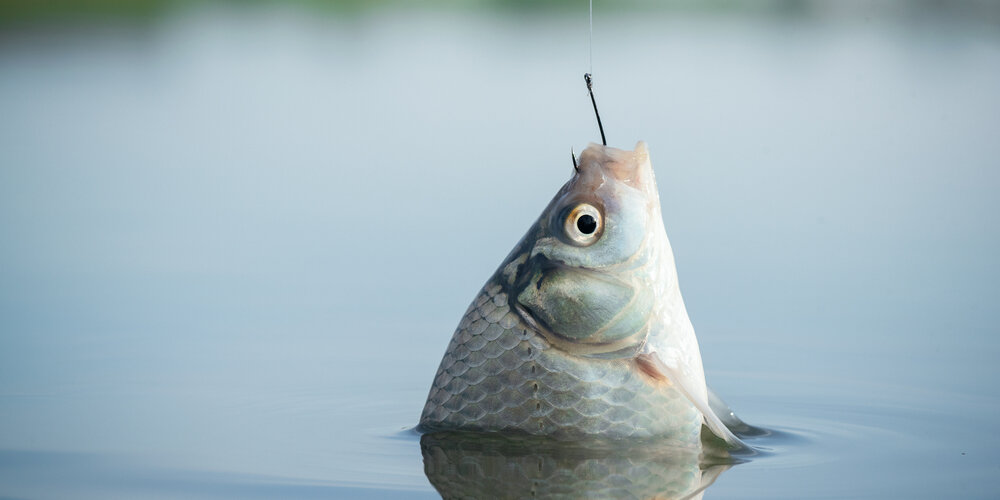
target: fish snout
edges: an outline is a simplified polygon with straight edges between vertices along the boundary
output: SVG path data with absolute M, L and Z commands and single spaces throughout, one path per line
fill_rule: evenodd
M 634 150 L 625 150 L 592 143 L 581 153 L 579 161 L 581 172 L 598 173 L 603 177 L 613 179 L 643 192 L 656 194 L 656 185 L 647 145 L 644 141 L 637 141 Z

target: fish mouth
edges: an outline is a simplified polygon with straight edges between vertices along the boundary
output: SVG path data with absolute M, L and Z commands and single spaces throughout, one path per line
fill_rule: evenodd
M 592 143 L 580 154 L 579 163 L 581 169 L 597 171 L 629 186 L 646 193 L 655 193 L 656 189 L 652 167 L 649 160 L 648 147 L 644 141 L 637 141 L 634 150 L 625 150 Z

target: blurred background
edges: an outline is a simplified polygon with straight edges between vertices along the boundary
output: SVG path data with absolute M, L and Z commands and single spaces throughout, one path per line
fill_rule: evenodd
M 434 497 L 412 432 L 444 348 L 467 303 L 571 173 L 570 152 L 600 139 L 581 74 L 591 70 L 609 145 L 630 149 L 639 139 L 648 142 L 688 309 L 699 335 L 710 384 L 747 420 L 796 438 L 768 444 L 776 453 L 724 472 L 706 498 L 907 497 L 993 497 L 999 486 L 1000 450 L 992 427 L 1000 410 L 997 309 L 1000 283 L 1000 4 L 988 1 L 595 1 L 591 61 L 587 2 L 125 1 L 0 2 L 0 496 L 16 498 L 197 497 Z

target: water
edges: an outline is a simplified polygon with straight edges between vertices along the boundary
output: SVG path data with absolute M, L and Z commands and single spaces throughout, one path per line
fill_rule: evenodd
M 582 78 L 588 59 L 586 10 L 382 9 L 341 12 L 265 3 L 249 9 L 208 5 L 171 9 L 137 22 L 116 18 L 6 27 L 0 38 L 0 494 L 12 498 L 245 498 L 262 497 L 435 498 L 419 439 L 412 429 L 450 333 L 477 290 L 570 173 L 569 149 L 599 139 Z M 685 297 L 699 336 L 710 384 L 748 421 L 780 432 L 753 442 L 769 452 L 718 473 L 705 498 L 992 498 L 1000 488 L 1000 445 L 992 429 L 1000 408 L 996 314 L 999 266 L 1000 40 L 996 12 L 930 11 L 890 4 L 786 12 L 598 11 L 595 16 L 594 87 L 611 146 L 649 142 Z M 445 449 L 479 468 L 540 459 L 549 469 L 601 466 L 636 484 L 650 474 L 701 473 L 688 459 L 635 451 L 634 456 L 539 452 L 527 458 L 504 450 Z

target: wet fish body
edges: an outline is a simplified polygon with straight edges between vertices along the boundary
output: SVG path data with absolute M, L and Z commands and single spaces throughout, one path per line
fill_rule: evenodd
M 491 283 L 485 287 L 464 316 L 449 346 L 436 376 L 421 419 L 426 428 L 492 431 L 512 431 L 569 438 L 584 435 L 630 436 L 669 435 L 688 441 L 698 437 L 701 417 L 687 399 L 677 392 L 654 382 L 631 365 L 615 359 L 576 359 L 555 348 L 509 307 L 509 296 L 500 284 Z
M 420 421 L 422 429 L 521 433 L 566 438 L 597 436 L 614 438 L 659 436 L 683 443 L 697 443 L 704 422 L 722 436 L 728 433 L 708 406 L 708 395 L 697 341 L 678 288 L 672 251 L 663 226 L 657 189 L 646 146 L 640 141 L 633 152 L 592 144 L 582 154 L 574 173 L 475 298 L 456 329 L 434 379 Z

